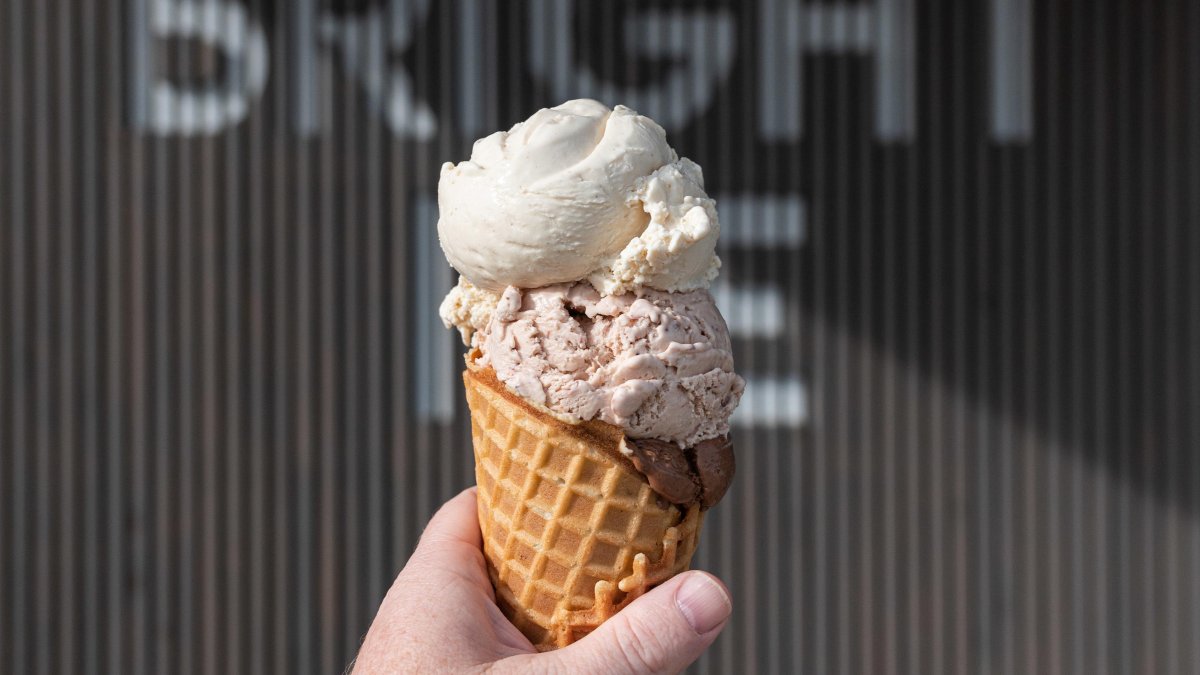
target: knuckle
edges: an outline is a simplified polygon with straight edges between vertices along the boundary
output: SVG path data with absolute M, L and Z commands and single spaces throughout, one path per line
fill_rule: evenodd
M 648 630 L 643 621 L 619 614 L 610 619 L 620 621 L 613 633 L 617 655 L 632 673 L 653 673 L 666 672 L 667 664 L 667 651 L 654 630 Z

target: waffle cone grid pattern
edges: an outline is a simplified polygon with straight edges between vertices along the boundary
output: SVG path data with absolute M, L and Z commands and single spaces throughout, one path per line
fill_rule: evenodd
M 501 610 L 541 651 L 565 646 L 589 632 L 648 589 L 688 567 L 695 549 L 702 517 L 698 506 L 685 512 L 661 500 L 638 471 L 618 455 L 619 434 L 608 438 L 560 421 L 520 400 L 496 381 L 492 373 L 469 370 L 463 375 L 471 414 L 479 492 L 478 509 L 489 571 Z

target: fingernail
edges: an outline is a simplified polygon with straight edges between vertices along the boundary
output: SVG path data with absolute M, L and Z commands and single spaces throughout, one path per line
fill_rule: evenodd
M 718 626 L 729 617 L 732 607 L 731 601 L 725 589 L 708 575 L 703 573 L 692 573 L 676 591 L 675 600 L 678 608 L 695 632 L 699 634 L 705 634 Z

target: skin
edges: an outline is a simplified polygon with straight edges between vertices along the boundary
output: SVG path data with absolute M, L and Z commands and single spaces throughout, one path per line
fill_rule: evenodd
M 487 574 L 476 510 L 476 491 L 472 487 L 446 503 L 430 521 L 416 549 L 385 597 L 352 666 L 354 673 L 452 672 L 457 673 L 597 673 L 606 675 L 679 672 L 695 661 L 725 627 L 732 608 L 728 590 L 715 576 L 697 570 L 679 574 L 641 597 L 584 638 L 564 649 L 541 654 L 498 610 Z

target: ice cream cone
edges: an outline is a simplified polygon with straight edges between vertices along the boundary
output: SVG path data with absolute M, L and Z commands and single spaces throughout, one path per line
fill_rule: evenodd
M 599 421 L 568 423 L 506 389 L 490 368 L 479 368 L 469 359 L 464 381 L 471 417 L 479 492 L 478 507 L 485 553 L 498 604 L 507 617 L 542 651 L 566 646 L 591 630 L 655 585 L 688 568 L 696 547 L 702 514 L 698 505 L 684 510 L 663 500 L 620 451 L 625 437 L 620 428 Z

